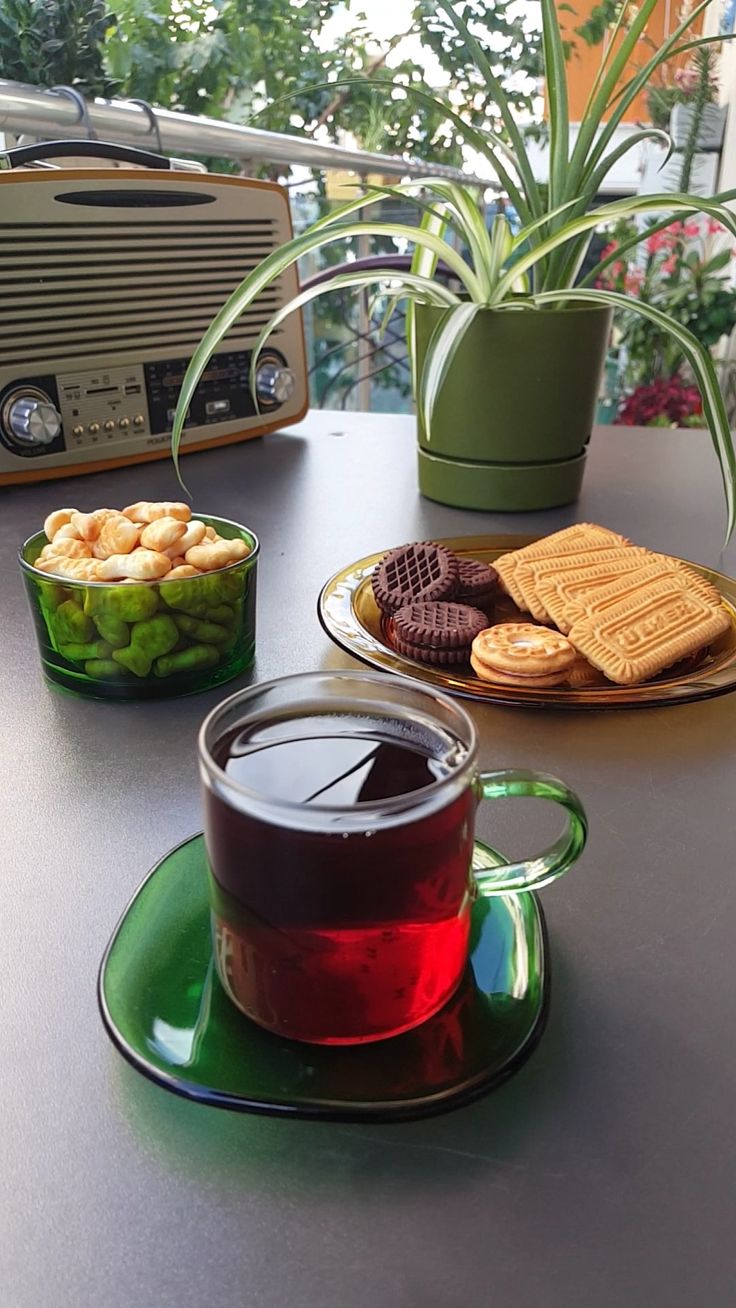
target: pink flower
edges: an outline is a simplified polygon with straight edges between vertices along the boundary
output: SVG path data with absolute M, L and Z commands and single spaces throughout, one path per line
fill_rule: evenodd
M 677 270 L 677 259 L 675 255 L 670 255 L 661 265 L 660 272 L 665 276 L 671 276 Z
M 647 239 L 645 243 L 647 251 L 651 254 L 655 254 L 668 246 L 669 242 L 664 230 L 653 234 Z
M 689 238 L 699 237 L 700 233 L 700 224 L 696 221 L 692 221 L 685 224 L 684 229 L 684 235 Z
M 697 69 L 690 66 L 676 70 L 674 76 L 675 82 L 682 93 L 686 96 L 692 95 L 696 91 L 699 80 L 699 74 Z
M 644 279 L 644 272 L 640 269 L 632 269 L 627 274 L 624 280 L 624 292 L 637 297 L 641 289 Z
M 605 258 L 614 253 L 617 248 L 618 250 L 618 241 L 612 240 L 603 250 L 601 256 L 601 260 Z
M 716 220 L 709 218 L 707 221 L 707 230 L 709 235 L 715 235 L 723 230 L 721 224 Z

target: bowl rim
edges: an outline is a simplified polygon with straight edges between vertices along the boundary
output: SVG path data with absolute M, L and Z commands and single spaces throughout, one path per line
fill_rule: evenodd
M 18 561 L 22 571 L 40 580 L 61 585 L 86 589 L 90 587 L 110 588 L 119 584 L 116 580 L 103 581 L 83 580 L 65 577 L 38 569 L 24 558 L 24 552 L 40 536 L 46 536 L 42 528 L 26 538 L 18 551 Z M 220 568 L 201 573 L 202 576 L 216 575 L 255 561 L 260 553 L 260 540 L 252 529 L 244 524 L 216 515 L 205 513 L 196 514 L 198 521 L 207 520 L 210 525 L 221 523 L 247 533 L 254 543 L 250 553 L 246 557 Z M 167 576 L 138 581 L 136 584 L 143 586 L 166 584 Z M 198 581 L 199 577 L 191 578 L 173 578 L 174 582 Z

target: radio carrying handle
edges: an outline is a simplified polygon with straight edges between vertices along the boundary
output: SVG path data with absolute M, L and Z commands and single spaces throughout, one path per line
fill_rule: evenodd
M 110 159 L 134 164 L 153 169 L 171 170 L 171 160 L 166 156 L 133 147 L 123 146 L 115 143 L 96 140 L 76 140 L 72 139 L 47 142 L 14 148 L 0 153 L 0 170 L 6 170 L 49 159 L 71 156 Z

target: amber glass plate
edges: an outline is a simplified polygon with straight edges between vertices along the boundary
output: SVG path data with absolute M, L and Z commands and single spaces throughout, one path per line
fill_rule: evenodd
M 673 667 L 647 683 L 630 686 L 607 685 L 580 689 L 566 687 L 532 688 L 502 686 L 477 679 L 469 664 L 448 669 L 423 664 L 400 654 L 391 646 L 383 617 L 374 600 L 370 580 L 372 570 L 384 554 L 385 549 L 348 565 L 326 583 L 318 600 L 318 613 L 325 630 L 342 649 L 369 665 L 473 700 L 535 708 L 592 708 L 643 707 L 702 699 L 736 690 L 736 581 L 707 568 L 685 561 L 718 588 L 731 617 L 731 628 L 703 655 L 695 667 L 691 662 Z M 460 557 L 492 563 L 499 555 L 530 543 L 538 537 L 515 535 L 480 535 L 437 540 Z M 528 615 L 521 615 L 511 601 L 504 597 L 497 607 L 495 621 L 529 620 Z
M 213 967 L 205 849 L 201 833 L 172 850 L 153 868 L 126 909 L 103 958 L 97 993 L 103 1021 L 115 1046 L 137 1070 L 167 1090 L 211 1107 L 294 1117 L 386 1121 L 428 1116 L 468 1102 L 509 1077 L 531 1053 L 544 1029 L 549 999 L 549 965 L 544 916 L 534 892 L 478 898 L 473 906 L 469 965 L 457 991 L 441 1010 L 417 1028 L 393 1038 L 361 1046 L 328 1047 L 289 1040 L 258 1027 L 237 1009 L 222 989 Z M 475 869 L 494 868 L 505 861 L 496 851 L 476 841 L 472 863 Z

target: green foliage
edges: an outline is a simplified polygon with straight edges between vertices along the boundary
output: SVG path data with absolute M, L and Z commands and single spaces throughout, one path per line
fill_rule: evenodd
M 166 107 L 243 122 L 257 113 L 261 127 L 312 135 L 319 127 L 334 139 L 348 131 L 364 149 L 386 153 L 416 152 L 436 162 L 461 164 L 463 144 L 442 110 L 431 104 L 421 107 L 404 89 L 423 85 L 423 68 L 427 58 L 436 58 L 462 104 L 469 123 L 488 126 L 498 118 L 494 102 L 465 42 L 433 0 L 416 0 L 409 26 L 382 47 L 373 40 L 361 14 L 338 39 L 324 31 L 331 18 L 345 7 L 337 0 L 249 0 L 117 0 L 118 25 L 107 44 L 105 57 L 110 74 L 119 80 L 123 93 Z M 461 6 L 483 39 L 494 40 L 494 65 L 517 114 L 531 108 L 535 88 L 532 80 L 541 72 L 539 36 L 521 16 L 515 16 L 513 1 L 466 0 Z M 394 88 L 389 107 L 371 79 L 389 57 Z M 408 35 L 427 53 L 417 59 L 397 60 L 391 51 Z M 344 78 L 356 79 L 348 96 L 340 89 Z
M 107 10 L 104 0 L 2 0 L 0 7 L 0 78 L 25 82 L 41 87 L 72 84 L 85 96 L 114 95 L 117 85 L 104 66 L 103 49 L 106 38 L 114 31 L 115 17 Z
M 722 274 L 732 261 L 734 251 L 722 248 L 723 231 L 717 222 L 709 221 L 706 227 L 694 220 L 688 223 L 674 223 L 655 234 L 639 233 L 632 223 L 620 224 L 604 254 L 615 253 L 622 242 L 635 236 L 639 243 L 636 261 L 631 263 L 620 257 L 609 265 L 600 276 L 598 284 L 653 305 L 693 334 L 706 349 L 711 349 L 736 326 L 736 291 Z M 676 342 L 670 334 L 630 310 L 621 315 L 619 322 L 619 341 L 625 352 L 626 363 L 620 378 L 626 391 L 661 378 L 683 375 L 684 358 Z
M 615 25 L 622 9 L 622 0 L 603 0 L 594 6 L 589 16 L 579 26 L 575 27 L 575 33 L 580 36 L 587 45 L 592 46 L 601 44 L 608 33 Z
M 691 73 L 691 102 L 693 110 L 691 126 L 683 151 L 683 165 L 679 184 L 681 190 L 689 189 L 693 163 L 697 149 L 699 134 L 705 106 L 717 98 L 718 87 L 715 72 L 715 52 L 713 47 L 703 47 L 695 51 L 690 70 L 683 70 Z M 687 83 L 681 79 L 680 84 L 683 90 L 687 90 Z
M 304 0 L 297 10 L 288 0 L 133 0 L 121 0 L 116 7 L 118 26 L 105 51 L 108 68 L 119 78 L 125 94 L 138 96 L 160 106 L 240 120 L 261 103 L 296 87 L 303 76 L 320 81 L 352 40 L 350 36 L 338 43 L 335 51 L 322 54 L 315 39 L 338 6 L 340 0 Z M 307 90 L 293 114 L 313 113 L 316 108 Z
M 578 284 L 579 271 L 595 229 L 632 216 L 668 213 L 685 220 L 702 211 L 736 237 L 736 218 L 724 203 L 736 198 L 735 191 L 712 200 L 686 194 L 632 197 L 592 210 L 609 170 L 626 151 L 659 134 L 653 128 L 634 133 L 620 145 L 613 145 L 613 135 L 630 105 L 669 56 L 680 52 L 690 27 L 712 0 L 701 0 L 638 71 L 621 85 L 658 0 L 624 1 L 615 23 L 620 39 L 609 42 L 592 85 L 580 129 L 573 144 L 569 121 L 565 50 L 554 0 L 542 0 L 543 45 L 550 137 L 549 183 L 544 195 L 536 180 L 512 104 L 499 79 L 492 42 L 478 38 L 472 19 L 489 5 L 436 0 L 435 9 L 453 28 L 467 60 L 472 60 L 495 112 L 496 128 L 479 128 L 423 83 L 406 89 L 420 103 L 443 113 L 462 140 L 482 153 L 520 215 L 522 228 L 513 235 L 504 216 L 496 216 L 489 235 L 474 193 L 432 176 L 423 179 L 419 228 L 353 218 L 384 198 L 385 190 L 352 200 L 270 255 L 242 281 L 213 320 L 193 356 L 183 382 L 172 432 L 172 448 L 175 460 L 188 407 L 207 362 L 238 318 L 263 290 L 305 254 L 354 235 L 390 237 L 414 245 L 411 277 L 386 269 L 351 275 L 351 284 L 387 283 L 395 298 L 409 301 L 408 323 L 411 331 L 413 302 L 436 303 L 443 285 L 435 276 L 440 261 L 460 283 L 428 344 L 421 375 L 413 377 L 417 402 L 429 441 L 433 411 L 451 361 L 475 315 L 484 307 L 503 311 L 552 312 L 577 303 L 599 303 L 619 310 L 632 309 L 675 342 L 695 376 L 722 474 L 727 508 L 727 539 L 736 523 L 736 457 L 723 398 L 709 353 L 691 329 L 660 308 L 603 286 L 588 285 L 614 258 L 610 254 Z M 251 357 L 254 372 L 260 347 L 289 310 L 346 283 L 344 272 L 336 275 L 280 310 L 263 330 Z M 445 239 L 443 215 L 464 233 L 465 259 Z M 390 102 L 396 82 L 385 77 L 373 80 Z M 413 195 L 420 183 L 391 188 L 394 194 Z M 654 222 L 648 235 L 656 234 L 671 222 L 671 216 Z M 647 233 L 635 232 L 621 248 L 634 247 Z M 699 48 L 709 45 L 709 38 L 698 38 Z

